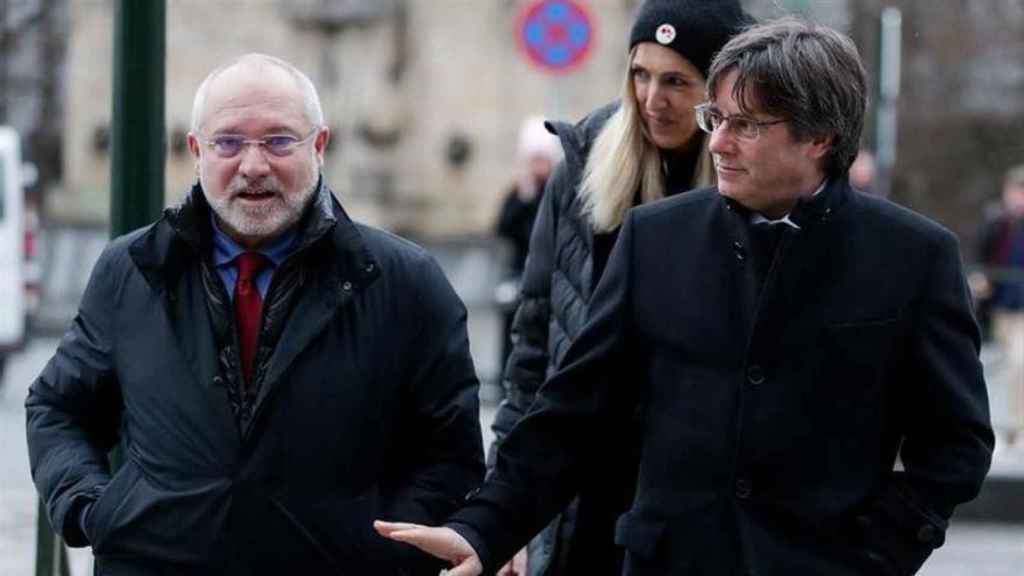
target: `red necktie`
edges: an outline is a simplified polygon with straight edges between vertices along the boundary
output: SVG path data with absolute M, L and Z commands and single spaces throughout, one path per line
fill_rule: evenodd
M 234 302 L 243 374 L 246 385 L 251 387 L 253 376 L 254 364 L 261 322 L 262 310 L 262 299 L 256 283 L 256 277 L 267 263 L 266 257 L 257 252 L 245 252 L 237 256 L 238 276 L 235 288 Z

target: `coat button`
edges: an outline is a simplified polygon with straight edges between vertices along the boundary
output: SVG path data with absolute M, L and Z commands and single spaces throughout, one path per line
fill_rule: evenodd
M 349 281 L 345 281 L 342 285 L 342 290 L 346 292 L 350 292 L 352 290 L 353 286 L 351 282 Z
M 220 387 L 224 386 L 224 379 L 220 376 L 215 376 L 212 380 L 212 385 L 215 387 Z
M 752 493 L 752 486 L 750 480 L 743 478 L 739 478 L 735 484 L 735 494 L 738 499 L 748 499 Z
M 748 382 L 752 385 L 757 386 L 763 383 L 765 379 L 764 369 L 759 364 L 755 364 L 748 367 L 747 372 L 747 376 Z
M 371 273 L 375 270 L 375 265 L 372 263 L 370 263 L 366 265 L 364 269 L 366 273 Z
M 741 242 L 737 241 L 733 243 L 733 249 L 735 256 L 738 261 L 743 261 L 745 258 L 745 251 L 744 246 Z

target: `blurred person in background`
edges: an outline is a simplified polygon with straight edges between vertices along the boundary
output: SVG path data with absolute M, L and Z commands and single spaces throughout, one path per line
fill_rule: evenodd
M 972 276 L 972 287 L 984 313 L 989 318 L 992 337 L 1005 357 L 1004 381 L 1008 384 L 1007 405 L 1003 412 L 1005 420 L 1000 423 L 1001 435 L 996 449 L 1024 448 L 1024 163 L 1012 168 L 1005 173 L 1000 206 L 986 220 L 981 228 L 978 255 L 978 261 L 984 268 Z
M 875 189 L 876 167 L 875 159 L 873 153 L 869 150 L 865 148 L 861 148 L 849 170 L 849 180 L 851 185 L 862 192 L 873 193 Z
M 632 506 L 616 523 L 615 541 L 626 548 L 624 575 L 633 576 L 805 576 L 910 576 L 942 542 L 954 508 L 977 495 L 989 467 L 993 440 L 975 323 L 955 235 L 926 217 L 850 187 L 846 173 L 857 152 L 867 101 L 866 75 L 853 41 L 828 27 L 789 18 L 750 28 L 733 38 L 715 57 L 708 74 L 707 101 L 697 108 L 698 124 L 709 133 L 719 184 L 630 209 L 590 305 L 587 323 L 525 416 L 504 439 L 488 479 L 441 528 L 378 522 L 378 531 L 435 553 L 456 565 L 449 576 L 472 576 L 497 569 L 587 481 L 590 461 L 596 457 L 612 468 L 623 456 L 603 444 L 638 407 L 643 411 L 642 457 Z
M 531 116 L 524 120 L 519 131 L 516 153 L 516 180 L 507 193 L 500 209 L 495 226 L 495 234 L 508 243 L 512 251 L 508 278 L 498 285 L 496 299 L 503 309 L 504 322 L 503 331 L 504 337 L 501 358 L 501 366 L 505 365 L 511 350 L 511 326 L 518 300 L 519 289 L 527 255 L 531 233 L 545 185 L 555 165 L 561 158 L 561 149 L 558 139 L 545 128 L 543 117 Z
M 278 58 L 252 53 L 212 72 L 197 90 L 188 142 L 198 180 L 181 205 L 165 210 L 158 222 L 112 241 L 96 264 L 76 317 L 52 359 L 31 386 L 26 404 L 31 472 L 52 524 L 70 546 L 92 546 L 99 576 L 127 575 L 437 574 L 441 566 L 433 558 L 381 538 L 370 527 L 375 516 L 441 521 L 484 475 L 476 380 L 466 333 L 466 311 L 433 259 L 413 243 L 349 220 L 321 172 L 329 137 L 316 89 L 305 74 Z M 112 472 L 106 456 L 114 445 L 122 446 L 123 464 Z
M 586 307 L 601 276 L 628 208 L 714 183 L 714 171 L 705 136 L 696 125 L 693 108 L 703 100 L 705 78 L 712 57 L 731 36 L 753 21 L 734 0 L 648 0 L 641 5 L 630 30 L 627 69 L 620 99 L 596 110 L 575 125 L 559 122 L 549 125 L 561 142 L 565 158 L 555 169 L 541 201 L 523 277 L 520 302 L 513 326 L 514 344 L 504 375 L 505 396 L 492 425 L 496 438 L 490 457 L 516 422 L 527 412 L 545 378 L 552 373 L 580 332 L 586 317 Z M 503 569 L 502 574 L 556 575 L 561 574 L 618 574 L 623 551 L 614 544 L 614 523 L 632 499 L 636 476 L 638 422 L 631 416 L 615 423 L 578 489 L 578 498 Z M 600 456 L 615 453 L 611 462 Z

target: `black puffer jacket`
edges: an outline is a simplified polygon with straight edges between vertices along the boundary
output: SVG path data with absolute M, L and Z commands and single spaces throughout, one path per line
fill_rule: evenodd
M 584 324 L 588 302 L 598 279 L 594 274 L 594 232 L 582 212 L 582 202 L 577 192 L 591 145 L 618 105 L 613 103 L 596 110 L 575 125 L 560 122 L 547 125 L 560 138 L 565 155 L 548 181 L 534 226 L 521 289 L 521 299 L 513 325 L 515 343 L 505 371 L 504 384 L 507 394 L 497 413 L 492 427 L 497 439 L 488 461 L 493 464 L 494 449 L 527 410 L 541 385 L 558 364 Z M 595 461 L 594 476 L 571 506 L 529 544 L 529 572 L 531 576 L 568 573 L 617 574 L 621 560 L 613 542 L 614 520 L 627 506 L 636 466 L 623 463 L 621 452 L 616 454 L 614 468 L 607 469 Z M 611 448 L 606 441 L 596 442 L 603 449 Z

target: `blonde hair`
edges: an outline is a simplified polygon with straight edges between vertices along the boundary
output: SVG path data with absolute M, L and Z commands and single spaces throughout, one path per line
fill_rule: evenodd
M 620 226 L 639 188 L 642 204 L 665 197 L 665 187 L 661 155 L 658 149 L 645 134 L 629 69 L 636 51 L 635 46 L 628 54 L 626 78 L 622 89 L 620 107 L 606 122 L 589 152 L 578 193 L 583 204 L 583 212 L 595 232 L 611 232 Z M 713 166 L 704 136 L 692 184 L 695 188 L 716 184 Z

